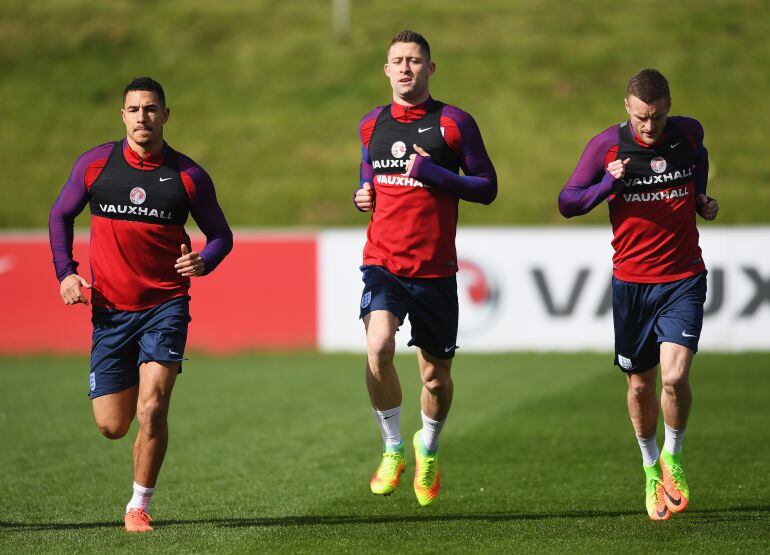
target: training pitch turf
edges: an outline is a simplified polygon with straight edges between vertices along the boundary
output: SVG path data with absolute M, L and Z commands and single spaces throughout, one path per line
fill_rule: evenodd
M 698 354 L 692 380 L 696 397 L 684 450 L 692 496 L 687 512 L 663 523 L 650 523 L 644 511 L 641 460 L 625 410 L 623 379 L 604 354 L 519 354 L 488 356 L 458 355 L 455 367 L 455 402 L 441 441 L 442 490 L 437 506 L 419 509 L 411 489 L 412 455 L 408 456 L 407 478 L 393 496 L 378 499 L 368 491 L 368 481 L 378 462 L 380 442 L 368 404 L 360 355 L 254 354 L 221 359 L 192 355 L 177 385 L 171 407 L 171 441 L 152 507 L 156 532 L 132 536 L 121 529 L 122 510 L 130 495 L 132 432 L 121 441 L 107 441 L 95 429 L 87 396 L 86 358 L 0 358 L 0 552 L 101 552 L 109 550 L 183 552 L 237 551 L 296 552 L 500 552 L 523 551 L 683 552 L 770 551 L 770 354 Z M 403 433 L 408 439 L 417 428 L 419 382 L 413 355 L 398 358 L 404 394 Z

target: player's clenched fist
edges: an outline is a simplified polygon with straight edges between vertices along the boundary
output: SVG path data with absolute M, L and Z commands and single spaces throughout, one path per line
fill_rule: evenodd
M 89 290 L 92 286 L 83 278 L 76 274 L 71 274 L 62 280 L 60 284 L 60 294 L 62 299 L 66 305 L 72 305 L 80 303 L 88 305 L 88 301 L 81 291 L 81 286 Z
M 719 206 L 717 200 L 700 193 L 696 198 L 697 208 L 698 213 L 706 220 L 711 221 L 715 219 L 719 210 Z
M 372 188 L 371 183 L 365 182 L 360 189 L 357 189 L 354 200 L 355 204 L 360 211 L 370 211 L 373 209 L 375 192 Z
M 417 156 L 425 157 L 430 158 L 430 155 L 423 149 L 419 146 L 413 143 L 413 148 L 417 154 L 411 154 L 408 161 L 403 175 L 409 176 Z
M 606 169 L 615 179 L 622 179 L 625 174 L 625 169 L 627 165 L 630 161 L 630 157 L 623 160 L 617 159 L 610 163 L 608 165 Z

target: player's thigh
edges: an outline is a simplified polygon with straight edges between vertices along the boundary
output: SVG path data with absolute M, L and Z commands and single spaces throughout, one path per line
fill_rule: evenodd
M 652 285 L 627 282 L 612 277 L 613 306 L 613 319 L 615 343 L 614 364 L 627 374 L 645 373 L 659 363 L 658 343 L 655 328 L 656 316 Z
M 666 342 L 660 343 L 660 362 L 662 381 L 665 387 L 670 384 L 676 385 L 688 382 L 693 359 L 695 352 L 687 347 L 676 343 Z
M 417 352 L 418 365 L 423 383 L 436 382 L 441 383 L 445 383 L 451 379 L 452 358 L 438 358 L 432 355 L 423 349 L 418 347 Z
M 160 402 L 166 406 L 169 402 L 174 385 L 179 372 L 180 362 L 158 362 L 152 361 L 141 364 L 139 369 L 140 377 L 138 396 L 138 400 L 140 407 L 143 403 L 154 402 Z
M 134 386 L 127 389 L 117 392 L 99 396 L 92 400 L 93 413 L 97 426 L 103 435 L 115 439 L 121 437 L 127 433 L 136 411 L 139 386 Z
M 382 309 L 368 312 L 363 318 L 364 325 L 366 330 L 367 338 L 383 337 L 388 338 L 393 338 L 402 322 L 397 315 L 387 310 Z
M 167 418 L 172 392 L 179 370 L 180 362 L 145 362 L 139 367 L 140 377 L 139 390 L 137 404 L 137 410 L 140 429 L 163 429 Z
M 459 314 L 456 279 L 454 275 L 450 277 L 416 280 L 410 283 L 409 314 L 412 335 L 409 345 L 418 347 L 433 359 L 438 360 L 450 360 L 455 356 Z

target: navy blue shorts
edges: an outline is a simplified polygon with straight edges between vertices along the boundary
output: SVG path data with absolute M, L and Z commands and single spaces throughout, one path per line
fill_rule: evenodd
M 96 307 L 92 309 L 93 332 L 92 337 L 90 385 L 90 399 L 131 388 L 139 383 L 139 366 L 146 362 L 182 362 L 186 343 L 188 326 L 191 319 L 189 313 L 189 296 L 172 299 L 152 308 L 141 311 L 125 311 Z
M 627 373 L 643 372 L 659 365 L 659 344 L 663 342 L 677 343 L 697 353 L 703 320 L 703 307 L 706 295 L 706 272 L 670 283 L 654 284 L 632 283 L 612 278 L 613 297 L 613 314 L 615 334 L 615 356 L 614 363 Z
M 397 276 L 380 266 L 361 266 L 364 285 L 360 306 L 360 319 L 373 310 L 386 310 L 397 316 L 402 323 L 408 313 L 411 327 L 411 339 L 408 344 L 412 346 L 417 346 L 436 358 L 445 359 L 453 358 L 457 347 L 456 343 L 458 326 L 458 305 L 456 277 L 452 276 L 441 278 L 409 278 Z

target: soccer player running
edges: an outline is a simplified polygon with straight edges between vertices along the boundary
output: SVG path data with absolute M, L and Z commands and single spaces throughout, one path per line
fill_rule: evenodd
M 626 374 L 628 386 L 627 399 L 629 414 L 641 449 L 646 480 L 646 507 L 651 520 L 664 520 L 685 509 L 691 496 L 682 463 L 682 445 L 691 405 L 690 370 L 701 332 L 706 291 L 706 271 L 698 241 L 695 213 L 707 220 L 715 220 L 719 207 L 717 201 L 707 196 L 708 158 L 703 142 L 704 132 L 698 120 L 681 116 L 667 117 L 672 103 L 667 79 L 655 69 L 644 69 L 629 79 L 625 104 L 629 119 L 598 134 L 588 144 L 576 168 L 559 195 L 559 210 L 566 218 L 585 214 L 607 198 L 613 233 L 613 312 L 615 336 L 615 362 Z M 665 429 L 664 448 L 660 453 L 656 440 L 659 405 L 656 389 L 658 364 L 661 370 L 662 388 L 661 400 Z
M 170 114 L 161 85 L 148 77 L 133 80 L 124 89 L 122 115 L 127 138 L 101 145 L 80 155 L 49 216 L 50 242 L 62 299 L 66 305 L 90 304 L 82 289 L 91 289 L 93 333 L 91 354 L 90 393 L 96 423 L 101 433 L 111 440 L 126 435 L 136 414 L 139 427 L 133 450 L 134 470 L 133 494 L 126 508 L 125 529 L 132 532 L 151 531 L 149 507 L 168 442 L 167 418 L 172 390 L 183 359 L 189 320 L 189 278 L 210 274 L 232 248 L 232 233 L 219 206 L 211 178 L 196 162 L 171 148 L 163 139 L 163 128 Z M 72 253 L 74 219 L 89 203 L 91 214 L 90 256 L 92 284 L 79 274 Z M 208 240 L 202 252 L 192 251 L 184 225 L 191 214 Z
M 394 364 L 395 333 L 408 313 L 412 335 L 409 344 L 417 347 L 417 358 L 423 386 L 421 394 L 422 428 L 413 437 L 415 460 L 414 490 L 419 504 L 426 507 L 437 500 L 440 484 L 437 453 L 440 435 L 452 402 L 453 386 L 450 371 L 455 352 L 458 323 L 456 233 L 459 200 L 490 204 L 497 195 L 497 178 L 474 119 L 464 111 L 431 98 L 427 84 L 435 69 L 427 40 L 416 32 L 404 31 L 391 40 L 384 69 L 392 88 L 392 104 L 374 109 L 362 118 L 359 128 L 362 145 L 359 188 L 353 198 L 359 211 L 372 211 L 362 265 L 364 286 L 359 311 L 366 330 L 367 348 L 366 381 L 373 410 L 385 445 L 381 462 L 369 485 L 373 493 L 386 496 L 394 491 L 405 468 L 404 446 L 400 430 L 402 392 Z

